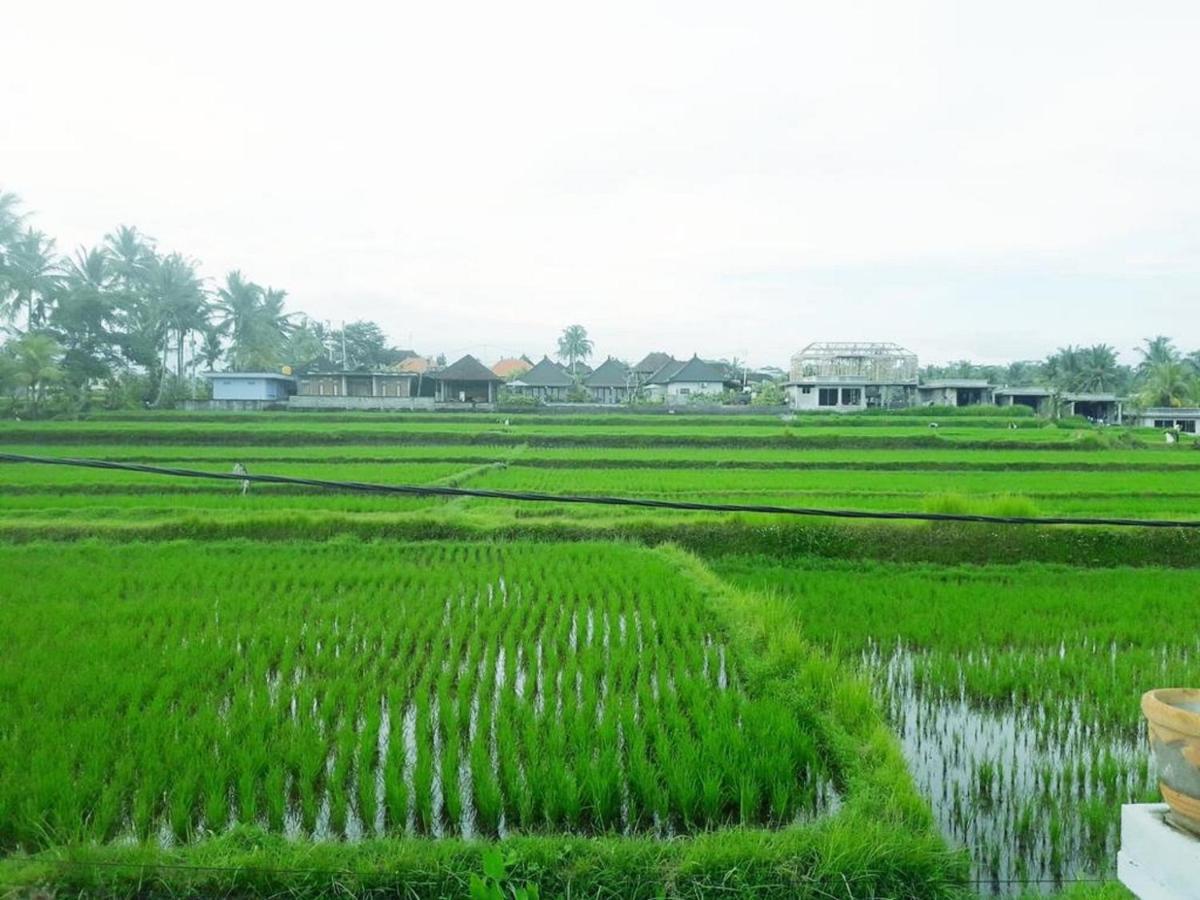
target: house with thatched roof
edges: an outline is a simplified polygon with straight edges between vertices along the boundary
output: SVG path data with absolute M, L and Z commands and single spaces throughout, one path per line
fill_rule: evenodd
M 694 355 L 690 360 L 683 362 L 671 359 L 646 380 L 646 390 L 650 398 L 670 403 L 689 403 L 696 399 L 720 394 L 724 389 L 724 375 L 718 369 Z
M 589 394 L 592 401 L 597 403 L 616 404 L 629 402 L 637 388 L 636 375 L 629 367 L 619 360 L 609 357 L 586 378 L 583 383 Z
M 544 356 L 542 360 L 526 372 L 509 382 L 508 387 L 512 393 L 544 402 L 561 402 L 566 400 L 568 393 L 574 385 L 574 381 L 569 373 L 557 363 Z
M 473 356 L 468 354 L 448 366 L 427 376 L 436 381 L 436 401 L 446 403 L 494 403 L 497 398 L 499 385 L 503 383 L 502 379 Z
M 672 356 L 664 352 L 651 352 L 640 361 L 631 367 L 633 373 L 639 386 L 647 383 L 650 377 L 656 373 L 666 364 L 674 361 Z

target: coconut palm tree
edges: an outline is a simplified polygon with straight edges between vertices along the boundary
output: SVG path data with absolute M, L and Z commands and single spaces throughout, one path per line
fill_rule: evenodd
M 0 296 L 0 312 L 13 322 L 22 309 L 26 312 L 26 333 L 31 332 L 44 324 L 59 286 L 60 277 L 55 256 L 55 242 L 40 231 L 28 228 L 9 243 L 5 252 L 3 292 Z
M 558 357 L 569 361 L 572 374 L 576 373 L 577 362 L 581 359 L 585 360 L 591 356 L 593 349 L 593 343 L 588 337 L 586 329 L 580 325 L 576 324 L 566 327 L 558 340 Z
M 17 384 L 24 388 L 29 402 L 30 415 L 37 417 L 46 387 L 62 379 L 62 372 L 58 365 L 61 348 L 49 335 L 27 333 L 13 343 L 10 350 L 11 370 Z
M 0 191 L 0 296 L 3 296 L 3 282 L 7 249 L 20 236 L 20 229 L 25 219 L 25 215 L 19 212 L 20 200 L 16 194 Z
M 81 249 L 61 264 L 62 281 L 57 303 L 50 316 L 49 327 L 64 347 L 63 368 L 67 381 L 78 389 L 81 403 L 87 402 L 91 382 L 111 375 L 111 363 L 115 355 L 113 327 L 116 319 L 118 296 L 114 289 L 115 280 L 109 256 L 102 248 Z
M 218 328 L 210 323 L 204 331 L 204 337 L 199 354 L 199 359 L 210 372 L 217 364 L 225 352 L 220 332 Z
M 1145 383 L 1139 395 L 1139 399 L 1146 407 L 1182 407 L 1196 397 L 1197 379 L 1183 362 L 1176 360 L 1164 360 L 1153 365 L 1147 373 Z
M 285 291 L 271 288 L 265 289 L 245 278 L 239 270 L 227 274 L 223 287 L 218 288 L 217 310 L 222 318 L 220 327 L 230 338 L 229 360 L 235 370 L 248 370 L 274 367 L 278 362 L 285 338 L 291 329 L 290 315 L 284 312 Z
M 176 252 L 162 259 L 154 269 L 150 281 L 151 293 L 164 321 L 164 356 L 169 347 L 169 338 L 173 332 L 175 340 L 176 362 L 175 375 L 182 378 L 184 367 L 184 346 L 187 335 L 204 331 L 208 324 L 208 307 L 207 296 L 200 279 L 195 270 L 195 264 Z
M 151 278 L 160 263 L 153 242 L 133 227 L 121 226 L 104 237 L 103 250 L 109 261 L 117 305 L 116 339 L 128 361 L 145 368 L 153 383 L 161 383 L 163 361 L 161 353 L 168 326 L 163 310 L 158 307 L 150 289 Z
M 1163 364 L 1179 361 L 1180 355 L 1169 336 L 1159 335 L 1153 338 L 1147 338 L 1143 340 L 1143 346 L 1135 349 L 1142 358 L 1137 368 L 1137 374 L 1144 377 L 1149 375 L 1155 368 Z

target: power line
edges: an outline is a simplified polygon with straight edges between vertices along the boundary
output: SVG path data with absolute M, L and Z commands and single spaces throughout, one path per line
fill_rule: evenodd
M 1054 516 L 1042 517 L 839 509 L 727 503 L 711 503 L 597 495 L 560 494 L 427 485 L 394 485 L 347 481 L 337 481 L 276 475 L 253 475 L 246 473 L 224 473 L 105 460 L 66 457 L 56 458 L 0 453 L 0 461 L 138 472 L 155 475 L 240 482 L 247 481 L 268 484 L 302 485 L 321 489 L 414 496 L 467 497 L 541 503 L 595 505 L 688 511 L 746 513 L 846 519 L 977 523 L 999 525 L 1051 525 L 1170 528 L 1200 529 L 1200 520 L 1183 520 Z

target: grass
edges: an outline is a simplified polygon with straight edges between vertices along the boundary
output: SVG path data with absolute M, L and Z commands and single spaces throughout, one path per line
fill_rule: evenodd
M 810 639 L 872 673 L 919 783 L 931 794 L 942 831 L 974 848 L 977 875 L 989 878 L 1111 874 L 1120 804 L 1157 799 L 1137 701 L 1144 686 L 1193 682 L 1200 621 L 1194 602 L 1196 579 L 1191 571 L 1080 568 L 1031 564 L 962 566 L 844 564 L 813 560 L 787 564 L 759 557 L 728 557 L 716 569 L 742 589 L 766 594 L 789 608 Z
M 0 665 L 0 719 L 10 724 L 0 739 L 0 846 L 37 846 L 81 840 L 147 839 L 167 826 L 179 842 L 232 824 L 281 823 L 298 813 L 306 834 L 459 834 L 466 837 L 540 831 L 689 833 L 724 825 L 781 826 L 817 808 L 824 770 L 811 717 L 768 694 L 743 690 L 741 667 L 709 612 L 659 558 L 645 551 L 603 545 L 527 546 L 174 545 L 113 547 L 87 543 L 73 548 L 32 545 L 0 551 L 15 586 L 0 607 L 0 622 L 13 647 Z M 67 673 L 43 662 L 65 652 L 75 661 Z M 329 805 L 328 818 L 304 808 L 306 796 Z
M 0 466 L 0 563 L 13 587 L 0 596 L 0 742 L 0 890 L 155 896 L 189 894 L 462 894 L 490 846 L 502 847 L 514 880 L 553 894 L 950 897 L 964 892 L 965 862 L 943 844 L 972 846 L 977 879 L 1107 873 L 1115 809 L 1124 797 L 1152 795 L 1134 696 L 1143 685 L 1192 679 L 1199 645 L 1163 639 L 1192 621 L 1200 533 L 1181 529 L 1100 529 L 797 521 L 768 517 L 320 493 L 294 488 L 166 481 L 120 472 Z M 238 460 L 254 471 L 337 479 L 871 509 L 1195 518 L 1200 455 L 1148 432 L 924 410 L 908 415 L 709 418 L 679 415 L 141 415 L 1 426 L 0 450 L 127 459 L 225 471 Z M 1112 886 L 1079 887 L 1074 896 L 1120 896 Z

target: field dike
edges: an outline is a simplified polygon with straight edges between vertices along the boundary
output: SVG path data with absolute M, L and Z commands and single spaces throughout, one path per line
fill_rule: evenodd
M 302 574 L 344 556 L 330 583 L 338 587 L 335 607 L 295 575 L 277 577 L 261 543 L 177 543 L 143 548 L 91 543 L 68 549 L 52 544 L 0 548 L 16 574 L 89 562 L 95 576 L 83 601 L 64 583 L 37 587 L 39 615 L 72 617 L 80 601 L 90 610 L 77 639 L 119 635 L 101 599 L 120 586 L 120 622 L 136 646 L 145 642 L 127 626 L 141 614 L 155 641 L 184 626 L 185 670 L 196 675 L 203 659 L 232 655 L 234 676 L 259 686 L 189 720 L 218 734 L 228 721 L 253 728 L 263 714 L 288 726 L 314 716 L 294 749 L 315 786 L 336 776 L 333 793 L 268 779 L 266 784 L 299 798 L 296 809 L 271 808 L 265 819 L 256 818 L 253 789 L 226 791 L 201 771 L 199 807 L 179 806 L 178 782 L 171 781 L 157 838 L 150 818 L 143 839 L 97 843 L 81 835 L 28 855 L 16 850 L 0 862 L 0 889 L 19 894 L 50 884 L 55 892 L 147 897 L 221 894 L 243 896 L 459 896 L 482 870 L 491 847 L 499 848 L 508 885 L 537 884 L 543 896 L 700 897 L 958 897 L 965 891 L 966 860 L 945 848 L 868 684 L 808 644 L 784 602 L 729 586 L 697 557 L 676 546 L 650 550 L 602 544 L 553 551 L 516 546 L 517 559 L 546 567 L 550 585 L 622 584 L 620 573 L 604 574 L 603 559 L 634 566 L 628 596 L 637 598 L 658 579 L 669 579 L 671 602 L 699 601 L 655 646 L 687 648 L 668 690 L 718 711 L 728 708 L 723 686 L 748 698 L 740 707 L 747 718 L 757 697 L 805 724 L 836 787 L 836 809 L 816 818 L 802 814 L 771 827 L 709 826 L 670 838 L 627 828 L 626 800 L 615 799 L 608 814 L 589 803 L 581 812 L 595 834 L 523 833 L 515 823 L 521 804 L 482 808 L 479 779 L 507 788 L 534 776 L 535 759 L 505 754 L 507 723 L 487 710 L 510 710 L 519 720 L 565 700 L 570 709 L 603 681 L 589 666 L 653 636 L 666 622 L 661 598 L 649 606 L 587 606 L 588 613 L 529 621 L 520 614 L 521 586 L 493 573 L 511 551 L 466 546 L 387 547 L 415 578 L 408 603 L 438 612 L 418 629 L 434 641 L 474 603 L 482 613 L 460 636 L 443 638 L 464 664 L 423 675 L 418 661 L 416 704 L 399 694 L 372 694 L 368 666 L 382 664 L 389 638 L 387 615 L 367 602 L 391 568 L 362 545 L 276 548 L 277 559 L 296 558 Z M 474 600 L 459 593 L 430 607 L 419 586 L 470 564 L 487 576 Z M 628 680 L 617 668 L 608 704 L 604 687 L 584 705 L 599 718 L 575 731 L 580 741 L 603 740 Z M 303 593 L 309 635 L 271 651 L 268 639 L 289 594 Z M 550 671 L 553 646 L 577 647 L 576 689 L 550 691 Z M 214 613 L 212 599 L 193 601 L 196 583 L 224 585 L 223 579 L 245 582 L 246 592 L 224 591 Z M 4 820 L 52 807 L 0 794 Z M 44 627 L 25 618 L 21 599 L 5 613 L 17 637 Z M 350 667 L 360 676 L 323 695 L 316 677 Z M 452 757 L 445 736 L 458 734 L 477 751 L 466 764 Z M 247 592 L 260 571 L 275 594 L 260 607 Z M 68 810 L 63 821 L 80 821 L 73 799 L 27 778 Z M 213 571 L 225 559 L 253 561 L 251 573 Z M 394 760 L 399 767 L 382 782 L 371 760 Z M 398 665 L 425 658 L 390 643 Z M 193 833 L 185 823 L 197 813 L 214 827 Z M 793 808 L 785 800 L 764 797 L 753 808 Z M 512 833 L 497 842 L 472 835 L 503 832 L 506 811 Z M 342 836 L 334 841 L 288 839 L 287 833 Z M 157 562 L 143 571 L 130 565 L 143 551 Z M 485 633 L 500 652 L 489 654 L 474 635 Z M 667 791 L 692 791 L 668 772 Z M 676 741 L 658 746 L 658 752 L 692 751 Z M 685 686 L 685 678 L 709 683 L 697 692 Z M 81 657 L 80 685 L 93 683 Z M 649 694 L 643 694 L 642 716 L 652 715 Z M 476 800 L 450 812 L 456 796 Z M 28 740 L 28 728 L 0 740 Z M 733 749 L 713 746 L 715 763 Z M 239 760 L 262 742 L 234 750 Z M 139 614 L 138 596 L 155 598 Z M 537 634 L 556 634 L 560 640 L 544 644 Z M 144 646 L 147 661 L 157 656 L 152 642 Z M 71 765 L 54 752 L 46 763 Z M 181 686 L 161 685 L 166 699 Z M 523 773 L 508 763 L 525 758 Z M 188 622 L 207 623 L 197 635 Z
M 221 517 L 188 514 L 140 522 L 25 518 L 0 519 L 0 543 L 70 542 L 94 537 L 116 542 L 246 539 L 267 542 L 302 540 L 326 541 L 344 537 L 367 541 L 536 541 L 545 543 L 613 540 L 653 546 L 672 543 L 704 557 L 758 555 L 785 561 L 809 557 L 906 563 L 978 564 L 1040 562 L 1086 567 L 1141 566 L 1200 568 L 1200 528 L 1117 528 L 1054 526 L 1000 526 L 977 523 L 846 523 L 785 520 L 779 516 L 740 514 L 664 521 L 651 515 L 614 520 L 547 517 L 536 521 L 484 515 L 449 507 L 442 513 L 353 514 L 333 512 L 258 514 Z

